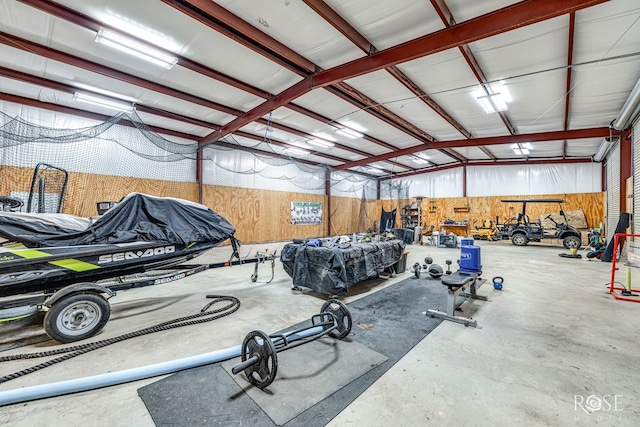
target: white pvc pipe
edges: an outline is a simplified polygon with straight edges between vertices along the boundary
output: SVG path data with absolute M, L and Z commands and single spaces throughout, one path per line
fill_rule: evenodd
M 24 402 L 44 398 L 57 396 L 114 385 L 171 373 L 191 368 L 224 361 L 241 355 L 241 345 L 234 347 L 176 360 L 93 376 L 58 382 L 45 384 L 0 392 L 0 406 Z M 295 333 L 287 337 L 290 342 L 323 332 L 324 328 L 320 326 Z

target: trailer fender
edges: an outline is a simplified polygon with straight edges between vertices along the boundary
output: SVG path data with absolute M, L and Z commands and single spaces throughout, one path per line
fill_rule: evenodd
M 67 286 L 57 291 L 46 300 L 42 305 L 45 307 L 50 308 L 58 301 L 73 293 L 89 292 L 99 294 L 107 294 L 109 298 L 115 296 L 116 292 L 103 286 L 93 283 L 79 283 Z

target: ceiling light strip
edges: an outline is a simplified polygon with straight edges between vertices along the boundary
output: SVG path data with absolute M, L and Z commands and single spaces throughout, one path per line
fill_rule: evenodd
M 105 28 L 101 28 L 95 37 L 95 41 L 117 49 L 137 57 L 168 69 L 172 68 L 178 61 L 177 57 L 168 54 L 162 51 L 112 31 Z
M 81 102 L 114 110 L 119 111 L 125 111 L 133 109 L 133 104 L 129 102 L 123 100 L 119 100 L 111 99 L 99 96 L 81 92 L 75 92 L 74 96 L 74 100 Z

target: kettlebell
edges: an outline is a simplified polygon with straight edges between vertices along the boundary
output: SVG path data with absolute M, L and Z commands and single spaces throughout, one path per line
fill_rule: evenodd
M 493 283 L 493 286 L 495 290 L 502 290 L 503 288 L 504 279 L 502 277 L 498 276 L 497 276 L 492 279 Z

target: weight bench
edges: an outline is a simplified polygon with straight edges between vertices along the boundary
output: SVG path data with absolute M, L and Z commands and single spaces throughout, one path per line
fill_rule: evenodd
M 459 270 L 442 278 L 442 284 L 448 287 L 447 306 L 446 313 L 432 309 L 427 310 L 427 315 L 464 324 L 466 326 L 478 327 L 477 322 L 472 319 L 467 317 L 455 316 L 456 304 L 456 298 L 459 293 L 466 298 L 472 298 L 487 301 L 487 296 L 476 295 L 476 291 L 481 285 L 475 286 L 480 273 L 466 273 Z M 469 286 L 469 292 L 464 291 Z

